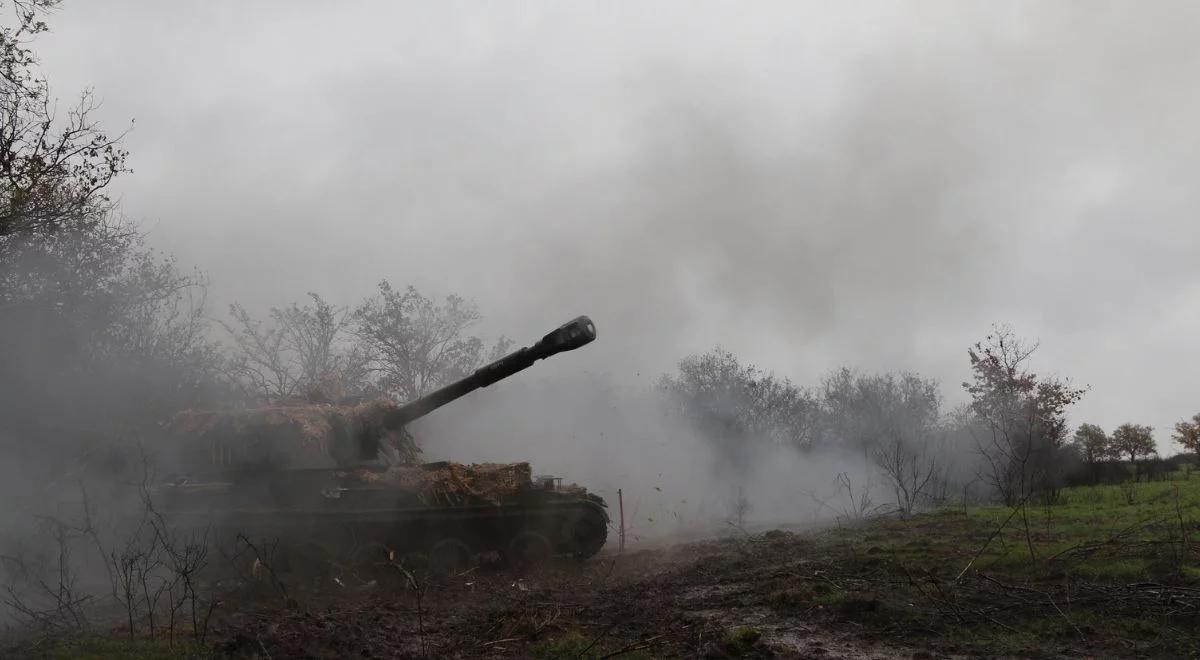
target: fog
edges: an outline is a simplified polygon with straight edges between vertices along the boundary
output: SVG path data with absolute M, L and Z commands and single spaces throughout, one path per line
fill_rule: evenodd
M 423 459 L 471 462 L 531 462 L 536 474 L 550 475 L 585 486 L 605 499 L 616 531 L 623 500 L 629 543 L 692 535 L 732 532 L 731 526 L 746 528 L 826 522 L 838 515 L 853 516 L 851 502 L 839 488 L 836 475 L 845 471 L 857 488 L 868 489 L 876 506 L 892 501 L 888 483 L 878 475 L 865 456 L 831 450 L 803 453 L 792 447 L 750 441 L 739 447 L 738 462 L 728 461 L 707 437 L 662 408 L 660 397 L 645 389 L 619 387 L 609 376 L 569 375 L 550 381 L 532 376 L 477 392 L 413 425 L 413 433 L 422 441 Z M 610 543 L 618 541 L 615 531 L 610 534 Z M 739 516 L 738 501 L 746 503 Z
M 72 3 L 65 4 L 38 47 L 49 78 L 62 96 L 93 85 L 106 102 L 99 117 L 110 128 L 137 121 L 127 140 L 134 172 L 117 183 L 124 213 L 145 223 L 153 245 L 209 272 L 214 311 L 233 299 L 259 308 L 300 298 L 308 290 L 351 304 L 383 277 L 437 295 L 456 291 L 478 302 L 485 317 L 481 332 L 527 341 L 580 312 L 596 319 L 601 339 L 586 349 L 539 366 L 539 379 L 589 372 L 643 388 L 683 355 L 720 344 L 749 360 L 805 383 L 837 365 L 916 370 L 940 378 L 952 398 L 967 373 L 965 348 L 1001 321 L 1043 342 L 1037 365 L 1093 387 L 1071 415 L 1109 428 L 1130 419 L 1154 425 L 1163 452 L 1171 423 L 1195 410 L 1200 373 L 1181 367 L 1200 360 L 1200 270 L 1195 266 L 1197 133 L 1198 8 L 1192 3 L 759 3 L 546 3 L 519 7 L 468 3 Z

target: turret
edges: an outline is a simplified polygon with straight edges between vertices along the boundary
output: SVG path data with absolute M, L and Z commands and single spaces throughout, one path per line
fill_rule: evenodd
M 596 338 L 595 326 L 587 316 L 580 316 L 547 334 L 533 346 L 522 348 L 476 370 L 468 376 L 390 411 L 384 416 L 383 425 L 390 429 L 397 429 L 477 389 L 491 385 L 531 366 L 538 360 L 584 346 Z

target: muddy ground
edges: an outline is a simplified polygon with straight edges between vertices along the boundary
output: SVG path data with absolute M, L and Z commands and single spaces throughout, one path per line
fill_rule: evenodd
M 726 532 L 725 537 L 597 556 L 586 562 L 558 561 L 522 573 L 502 568 L 477 568 L 442 579 L 349 581 L 281 594 L 238 597 L 237 607 L 222 607 L 213 627 L 219 653 L 242 657 L 538 657 L 542 658 L 753 657 L 863 658 L 916 657 L 1196 657 L 1200 652 L 1200 585 L 1186 575 L 1192 546 L 1142 542 L 1132 545 L 1081 546 L 1029 563 L 1002 563 L 1025 548 L 1001 539 L 1011 549 L 979 556 L 995 529 L 985 516 L 975 520 L 951 512 L 898 520 L 880 520 L 813 531 Z M 1065 559 L 1082 547 L 1092 562 L 1104 551 L 1119 558 L 1136 549 L 1163 558 L 1175 552 L 1177 563 L 1159 572 L 1140 570 L 1135 577 L 1087 575 Z
M 300 578 L 256 564 L 249 575 L 204 589 L 220 595 L 209 622 L 194 636 L 187 620 L 178 628 L 185 647 L 158 631 L 101 625 L 77 641 L 41 634 L 10 648 L 10 655 L 47 657 L 432 658 L 515 657 L 553 658 L 764 657 L 846 658 L 1019 657 L 1050 658 L 1109 657 L 1200 657 L 1200 581 L 1191 576 L 1191 563 L 1200 548 L 1188 539 L 1165 542 L 1155 534 L 1138 540 L 1123 536 L 1037 554 L 1037 562 L 1022 558 L 1037 537 L 996 535 L 994 521 L 986 515 L 939 512 L 906 519 L 880 519 L 818 530 L 772 530 L 751 534 L 727 529 L 721 537 L 613 552 L 612 548 L 583 563 L 562 559 L 521 571 L 490 563 L 436 578 L 420 569 L 416 558 L 392 559 L 352 570 L 338 566 Z M 1158 561 L 1150 569 L 1129 563 L 1133 551 Z M 1131 568 L 1127 574 L 1112 574 L 1113 566 Z
M 419 605 L 413 583 L 405 579 L 391 585 L 378 581 L 287 596 L 291 603 L 229 609 L 213 623 L 221 652 L 244 657 L 730 657 L 797 656 L 831 658 L 930 657 L 925 647 L 866 632 L 844 617 L 856 610 L 869 617 L 878 604 L 873 598 L 849 592 L 837 583 L 839 571 L 807 536 L 779 531 L 621 553 L 606 553 L 581 564 L 564 559 L 520 574 L 506 569 L 477 569 L 447 578 L 423 580 Z

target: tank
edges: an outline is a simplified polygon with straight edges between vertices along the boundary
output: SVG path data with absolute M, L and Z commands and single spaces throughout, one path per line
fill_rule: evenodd
M 259 539 L 283 550 L 283 565 L 313 569 L 332 566 L 391 569 L 407 557 L 410 564 L 422 559 L 439 571 L 455 570 L 483 557 L 500 557 L 512 565 L 526 566 L 560 554 L 586 560 L 605 544 L 609 520 L 603 498 L 553 476 L 533 476 L 528 463 L 501 464 L 419 463 L 419 451 L 406 430 L 408 424 L 472 392 L 520 372 L 541 359 L 585 346 L 596 338 L 595 325 L 583 315 L 546 334 L 541 340 L 480 368 L 468 376 L 401 406 L 376 400 L 355 405 L 312 404 L 284 405 L 234 411 L 184 411 L 167 425 L 180 464 L 190 468 L 167 479 L 157 494 L 164 512 L 181 524 L 212 529 L 225 538 Z

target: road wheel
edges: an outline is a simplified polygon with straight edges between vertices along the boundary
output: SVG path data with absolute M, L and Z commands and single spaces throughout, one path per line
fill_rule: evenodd
M 570 523 L 565 535 L 570 545 L 572 556 L 580 560 L 584 560 L 598 553 L 607 540 L 608 526 L 607 520 L 603 514 L 591 508 L 583 509 Z
M 469 545 L 460 539 L 451 537 L 447 537 L 436 542 L 430 549 L 430 570 L 434 575 L 451 576 L 471 568 L 474 554 Z
M 553 549 L 549 540 L 542 533 L 526 531 L 517 534 L 509 543 L 506 558 L 511 566 L 520 571 L 530 570 L 545 563 L 553 554 Z

